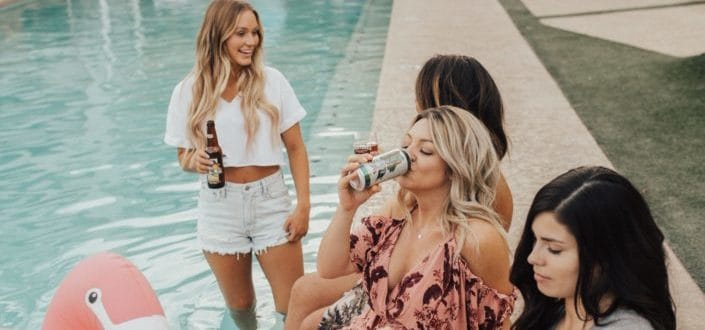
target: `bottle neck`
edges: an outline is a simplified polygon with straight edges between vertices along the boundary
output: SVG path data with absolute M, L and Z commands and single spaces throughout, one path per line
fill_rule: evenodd
M 217 136 L 213 134 L 207 134 L 207 141 L 206 146 L 209 147 L 217 147 L 219 146 L 217 138 Z
M 208 125 L 207 128 L 206 139 L 207 137 L 206 146 L 209 147 L 218 147 L 219 145 L 218 143 L 216 131 L 214 125 Z

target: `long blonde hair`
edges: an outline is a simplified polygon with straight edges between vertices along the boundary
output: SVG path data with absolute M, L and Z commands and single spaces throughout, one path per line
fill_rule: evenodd
M 257 114 L 258 109 L 264 111 L 271 120 L 273 145 L 279 144 L 278 128 L 279 110 L 266 100 L 264 92 L 265 83 L 263 57 L 263 31 L 258 14 L 251 5 L 245 2 L 233 0 L 213 0 L 207 9 L 203 23 L 197 37 L 196 46 L 196 61 L 191 73 L 194 78 L 192 94 L 193 98 L 189 106 L 188 127 L 190 134 L 189 138 L 194 146 L 205 146 L 204 124 L 206 120 L 214 118 L 216 109 L 221 95 L 225 90 L 233 69 L 227 49 L 226 41 L 235 31 L 241 13 L 251 11 L 255 15 L 258 25 L 259 42 L 254 51 L 251 65 L 239 68 L 239 72 L 236 83 L 241 94 L 241 110 L 243 115 L 247 137 L 246 145 L 249 149 L 260 123 Z
M 485 126 L 470 113 L 460 108 L 449 106 L 443 106 L 420 111 L 413 120 L 412 125 L 423 119 L 428 120 L 435 149 L 446 164 L 450 183 L 449 193 L 444 205 L 444 210 L 439 221 L 444 233 L 451 233 L 455 235 L 458 246 L 462 247 L 468 235 L 473 236 L 468 219 L 472 218 L 483 220 L 495 226 L 500 233 L 504 233 L 498 214 L 493 209 L 496 185 L 500 177 L 499 160 L 493 146 L 492 140 Z M 406 221 L 411 221 L 410 209 L 416 202 L 414 195 L 404 188 L 400 188 L 397 195 L 397 205 L 403 206 Z

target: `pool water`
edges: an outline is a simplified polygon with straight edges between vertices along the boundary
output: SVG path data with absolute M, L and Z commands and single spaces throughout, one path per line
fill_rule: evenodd
M 0 9 L 0 291 L 0 327 L 15 329 L 38 329 L 57 286 L 74 265 L 87 256 L 103 251 L 113 251 L 126 257 L 142 271 L 155 290 L 173 329 L 211 329 L 220 327 L 224 316 L 223 301 L 214 279 L 197 246 L 195 211 L 198 186 L 196 177 L 179 169 L 175 150 L 162 142 L 168 100 L 174 85 L 192 68 L 195 39 L 208 0 L 40 0 L 18 1 Z M 351 150 L 352 133 L 370 128 L 392 1 L 262 0 L 253 2 L 264 24 L 266 62 L 285 73 L 308 113 L 302 125 L 311 163 L 311 222 L 309 234 L 304 240 L 305 271 L 314 271 L 317 246 L 337 203 L 337 172 Z M 276 327 L 271 293 L 260 267 L 253 268 L 260 328 Z M 286 182 L 294 187 L 287 168 Z

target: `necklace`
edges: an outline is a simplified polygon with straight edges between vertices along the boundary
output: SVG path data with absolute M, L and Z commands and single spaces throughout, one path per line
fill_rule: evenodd
M 423 235 L 424 235 L 433 231 L 433 228 L 432 228 L 429 230 L 425 230 L 427 226 L 423 228 L 422 229 L 417 231 L 416 236 L 417 239 L 421 239 Z

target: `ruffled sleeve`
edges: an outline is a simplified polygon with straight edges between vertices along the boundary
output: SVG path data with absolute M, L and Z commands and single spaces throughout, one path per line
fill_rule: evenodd
M 500 329 L 504 321 L 508 319 L 513 312 L 515 302 L 517 298 L 517 292 L 516 288 L 508 295 L 500 292 L 484 284 L 480 278 L 469 272 L 468 273 L 465 286 L 466 296 L 466 309 L 469 323 L 477 324 L 480 329 Z
M 360 224 L 357 225 L 350 234 L 350 257 L 351 261 L 356 267 L 358 272 L 362 272 L 365 265 L 375 257 L 379 249 L 378 245 L 383 235 L 387 230 L 392 221 L 389 217 L 371 216 L 362 219 Z

